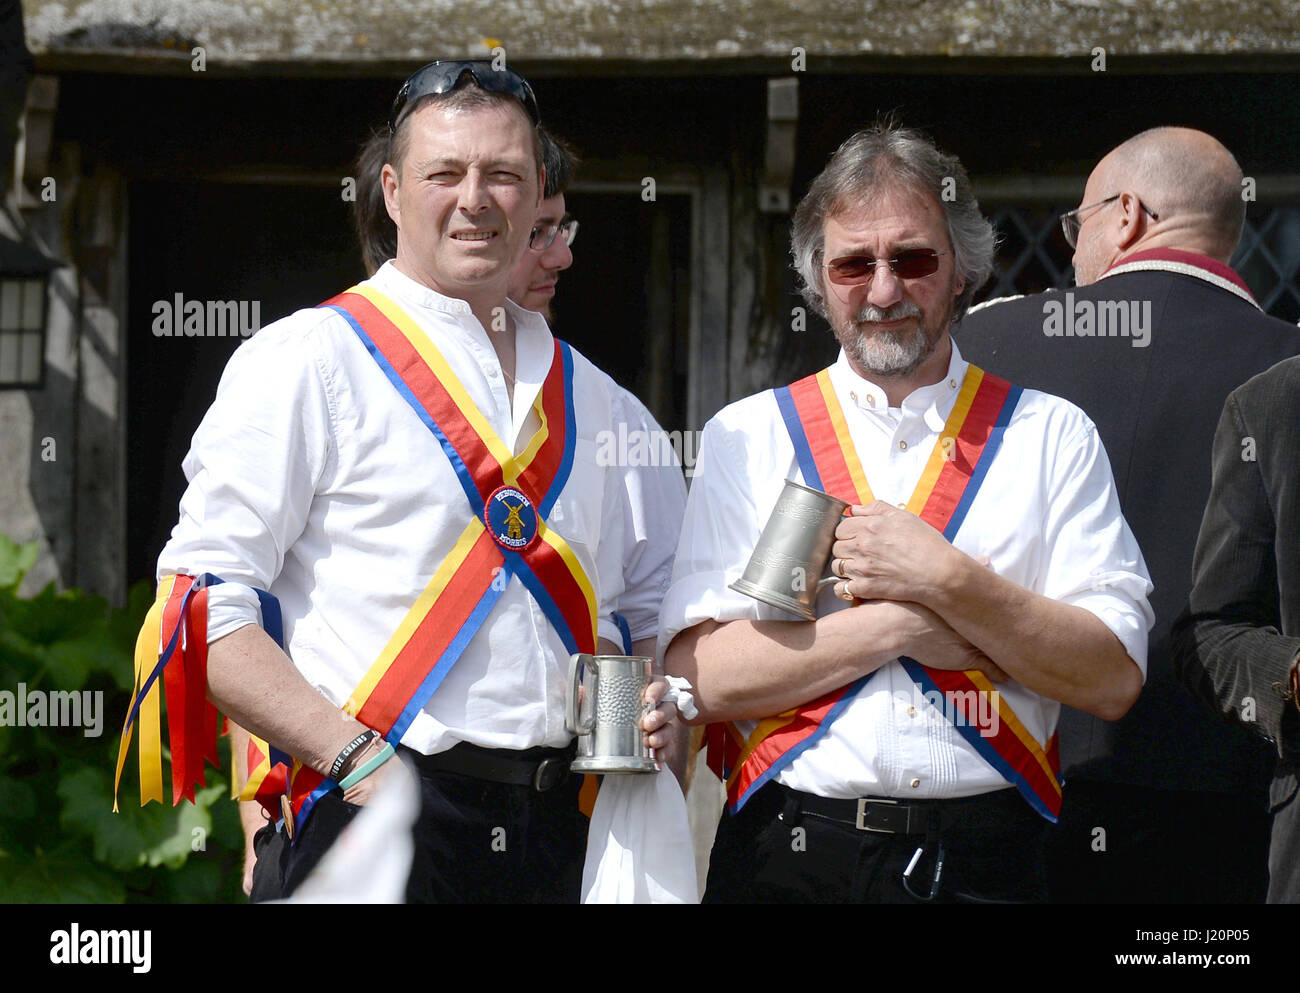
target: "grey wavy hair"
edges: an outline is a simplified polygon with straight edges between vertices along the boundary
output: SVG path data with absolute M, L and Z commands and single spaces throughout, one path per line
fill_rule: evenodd
M 943 152 L 920 132 L 886 122 L 854 134 L 842 144 L 812 184 L 795 211 L 792 228 L 791 249 L 793 264 L 801 279 L 800 293 L 815 311 L 826 318 L 823 284 L 824 219 L 864 203 L 885 187 L 902 187 L 931 194 L 941 206 L 954 255 L 955 271 L 965 278 L 965 286 L 954 305 L 954 320 L 962 319 L 975 293 L 991 275 L 997 238 L 992 225 L 980 212 L 967 174 L 957 157 Z

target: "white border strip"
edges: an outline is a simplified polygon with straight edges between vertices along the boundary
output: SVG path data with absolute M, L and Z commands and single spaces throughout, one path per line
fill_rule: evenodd
M 1122 264 L 1110 269 L 1102 275 L 1101 279 L 1129 272 L 1146 271 L 1167 271 L 1195 277 L 1201 279 L 1238 296 L 1262 312 L 1262 309 L 1249 293 L 1243 290 L 1233 282 L 1192 264 L 1168 260 L 1143 260 Z

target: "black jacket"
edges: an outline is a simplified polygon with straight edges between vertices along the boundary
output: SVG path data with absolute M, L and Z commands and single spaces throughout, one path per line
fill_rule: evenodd
M 1148 677 L 1142 695 L 1128 715 L 1113 724 L 1064 707 L 1060 727 L 1062 764 L 1068 778 L 1089 779 L 1171 789 L 1262 793 L 1272 761 L 1254 737 L 1214 717 L 1178 683 L 1170 661 L 1169 631 L 1187 601 L 1195 539 L 1210 484 L 1210 443 L 1227 394 L 1251 376 L 1300 351 L 1300 330 L 1264 314 L 1236 294 L 1195 276 L 1166 271 L 1138 271 L 1111 275 L 1089 286 L 993 303 L 967 316 L 953 331 L 964 358 L 1014 383 L 1064 397 L 1081 407 L 1094 420 L 1111 462 L 1123 511 L 1140 545 L 1155 587 L 1151 600 L 1156 619 L 1149 641 Z M 1108 303 L 1112 331 L 1121 308 L 1132 321 L 1128 336 L 1085 337 L 1045 334 L 1045 322 L 1060 318 L 1068 303 L 1072 311 L 1097 316 Z M 1137 329 L 1150 336 L 1143 347 Z
M 1300 650 L 1300 358 L 1293 358 L 1254 378 L 1231 394 L 1224 408 L 1213 444 L 1213 482 L 1195 551 L 1193 584 L 1188 610 L 1173 627 L 1174 663 L 1184 683 L 1209 705 L 1271 743 L 1278 757 L 1269 800 L 1275 815 L 1270 860 L 1270 902 L 1300 899 L 1300 860 L 1294 856 L 1300 836 L 1300 811 L 1294 809 L 1300 753 L 1300 713 L 1289 699 L 1289 671 Z

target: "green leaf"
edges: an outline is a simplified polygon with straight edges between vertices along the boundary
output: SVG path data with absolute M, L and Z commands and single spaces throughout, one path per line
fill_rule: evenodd
M 25 782 L 0 778 L 0 820 L 22 820 L 35 817 L 37 809 L 35 791 Z
M 177 815 L 169 833 L 146 850 L 146 863 L 152 866 L 165 865 L 171 868 L 180 868 L 195 849 L 195 845 L 200 844 L 206 848 L 212 829 L 212 819 L 208 808 L 225 793 L 224 784 L 216 784 L 196 792 L 195 804 L 183 802 L 171 810 Z
M 60 779 L 56 793 L 63 801 L 59 823 L 65 831 L 93 839 L 94 859 L 116 869 L 129 869 L 144 864 L 146 851 L 152 839 L 158 836 L 167 808 L 155 803 L 143 808 L 136 807 L 132 801 L 133 794 L 124 790 L 120 814 L 113 814 L 107 769 L 100 771 L 84 766 Z
M 39 543 L 35 541 L 23 544 L 16 543 L 4 535 L 0 533 L 0 588 L 16 590 L 23 576 L 38 559 L 40 548 Z
M 92 672 L 101 667 L 116 654 L 114 647 L 106 643 L 102 636 L 92 634 L 81 638 L 64 640 L 49 646 L 45 654 L 52 689 L 78 690 L 84 685 Z
M 12 600 L 9 622 L 16 631 L 32 642 L 48 646 L 59 642 L 96 634 L 105 628 L 108 617 L 108 604 L 103 598 L 72 589 L 59 594 L 51 583 L 30 600 Z
M 83 903 L 112 904 L 124 902 L 126 895 L 124 887 L 116 877 L 89 862 L 81 852 L 65 849 L 50 854 L 39 850 L 31 855 L 0 858 L 0 899 L 7 903 Z
M 175 806 L 153 803 L 141 808 L 131 802 L 136 793 L 129 783 L 123 785 L 119 814 L 112 813 L 109 774 L 90 768 L 83 768 L 61 779 L 56 793 L 64 800 L 60 821 L 65 830 L 93 837 L 95 859 L 117 869 L 129 869 L 143 865 L 176 868 L 181 867 L 194 850 L 196 838 L 208 846 L 212 833 L 212 818 L 209 808 L 226 793 L 228 788 L 224 778 L 212 775 L 213 784 L 197 791 L 195 804 L 184 801 Z

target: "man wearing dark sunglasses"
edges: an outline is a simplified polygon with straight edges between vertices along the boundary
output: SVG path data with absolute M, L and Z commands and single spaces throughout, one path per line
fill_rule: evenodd
M 621 480 L 595 461 L 596 438 L 612 424 L 611 382 L 582 356 L 553 339 L 542 317 L 507 300 L 510 275 L 533 233 L 544 184 L 533 92 L 522 76 L 481 63 L 434 63 L 411 76 L 394 101 L 381 180 L 385 211 L 396 226 L 395 256 L 367 281 L 326 303 L 269 325 L 237 351 L 185 462 L 189 483 L 179 523 L 158 564 L 165 587 L 157 623 L 190 629 L 185 665 L 205 643 L 208 697 L 238 724 L 298 761 L 281 805 L 289 838 L 275 867 L 258 862 L 290 896 L 358 811 L 399 768 L 392 755 L 419 772 L 422 802 L 407 898 L 412 901 L 574 902 L 578 896 L 587 825 L 577 806 L 578 779 L 567 774 L 573 746 L 563 724 L 564 679 L 571 650 L 618 652 L 622 636 L 612 616 L 623 567 Z M 671 704 L 642 719 L 650 747 L 664 747 Z M 200 720 L 181 741 L 197 752 L 210 725 Z
M 1244 731 L 1210 716 L 1178 683 L 1172 668 L 1169 628 L 1187 601 L 1196 535 L 1210 486 L 1211 444 L 1224 399 L 1234 387 L 1300 349 L 1297 329 L 1262 313 L 1246 282 L 1228 265 L 1241 236 L 1246 211 L 1242 173 L 1230 151 L 1207 133 L 1169 126 L 1141 133 L 1108 152 L 1089 176 L 1077 207 L 1061 217 L 1066 240 L 1074 249 L 1076 288 L 983 305 L 964 318 L 958 336 L 964 355 L 1021 383 L 1059 395 L 1081 406 L 1095 423 L 1115 470 L 1123 510 L 1140 543 L 1153 578 L 1156 622 L 1149 639 L 1149 679 L 1137 706 L 1117 724 L 1068 708 L 1062 714 L 1062 758 L 1067 780 L 1062 820 L 1049 842 L 1052 899 L 1063 902 L 1262 902 L 1267 884 L 1268 815 L 1265 804 L 1269 750 Z
M 1020 390 L 967 364 L 948 333 L 992 268 L 994 238 L 960 162 L 915 132 L 883 125 L 845 141 L 794 213 L 792 252 L 807 301 L 827 318 L 842 350 L 836 363 L 816 376 L 728 405 L 706 425 L 661 626 L 668 671 L 691 679 L 707 733 L 709 761 L 727 779 L 728 803 L 711 856 L 706 902 L 1043 901 L 1042 835 L 1060 805 L 1054 734 L 1060 700 L 1110 718 L 1121 715 L 1138 695 L 1144 674 L 1149 586 L 1140 553 L 1119 511 L 1109 467 L 1092 426 L 1077 408 L 1046 394 Z M 817 618 L 806 622 L 735 589 L 789 478 L 852 505 L 836 529 L 830 568 L 835 584 L 817 599 Z M 817 581 L 801 561 L 790 560 L 788 601 Z M 764 564 L 781 563 L 779 549 L 767 547 Z

